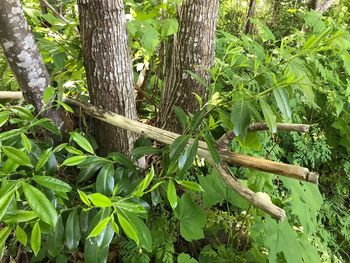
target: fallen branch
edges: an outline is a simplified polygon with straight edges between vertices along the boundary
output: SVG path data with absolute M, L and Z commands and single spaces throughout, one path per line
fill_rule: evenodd
M 300 132 L 304 133 L 309 132 L 311 125 L 303 124 L 295 124 L 277 123 L 277 129 L 283 131 L 291 131 Z M 231 142 L 236 136 L 233 131 L 230 131 L 225 134 L 216 141 L 216 144 L 218 148 L 225 149 L 229 146 Z M 248 131 L 252 132 L 269 130 L 269 129 L 266 123 L 254 123 L 250 125 L 249 124 Z
M 8 91 L 0 91 L 0 99 L 5 100 L 16 100 L 23 99 L 23 97 L 22 92 Z
M 275 218 L 281 220 L 285 219 L 285 214 L 284 210 L 276 206 L 269 200 L 263 199 L 251 190 L 246 187 L 236 178 L 230 174 L 226 166 L 225 162 L 240 166 L 264 171 L 274 173 L 301 180 L 317 183 L 318 179 L 318 175 L 311 172 L 306 168 L 293 165 L 270 161 L 260 158 L 248 156 L 223 150 L 219 151 L 222 163 L 217 165 L 212 158 L 207 145 L 204 141 L 199 141 L 198 155 L 206 159 L 216 170 L 225 182 L 236 191 L 241 196 L 246 199 L 258 208 L 266 212 Z M 112 112 L 102 110 L 95 107 L 93 105 L 87 104 L 65 97 L 64 100 L 67 104 L 83 109 L 89 115 L 117 127 L 140 134 L 165 144 L 170 144 L 181 135 L 138 122 Z M 20 98 L 20 93 L 7 92 L 3 97 L 0 92 L 0 99 L 16 99 Z
M 132 120 L 120 115 L 107 111 L 102 110 L 97 108 L 92 105 L 88 105 L 69 98 L 64 98 L 64 101 L 69 104 L 83 109 L 86 113 L 95 118 L 120 128 L 126 129 L 129 131 L 137 133 L 158 141 L 166 144 L 170 144 L 181 135 L 164 130 Z M 201 141 L 198 150 L 198 155 L 208 160 L 227 184 L 231 187 L 242 197 L 246 199 L 258 208 L 266 212 L 276 219 L 283 221 L 285 217 L 285 211 L 267 200 L 259 198 L 257 194 L 239 182 L 239 180 L 229 174 L 227 170 L 220 164 L 216 164 L 212 158 L 210 153 L 204 141 Z

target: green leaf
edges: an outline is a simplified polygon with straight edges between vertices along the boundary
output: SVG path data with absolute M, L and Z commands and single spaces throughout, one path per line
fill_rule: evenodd
M 36 218 L 37 218 L 37 216 L 33 211 L 19 210 L 11 210 L 6 213 L 2 219 L 4 222 L 12 224 L 16 224 L 20 223 L 25 222 L 27 223 Z
M 190 137 L 189 135 L 182 135 L 180 136 L 174 140 L 170 147 L 170 155 L 169 155 L 171 159 L 175 159 L 179 157 L 179 156 L 183 151 L 187 144 Z
M 57 135 L 60 135 L 60 131 L 57 126 L 58 125 L 54 124 L 52 120 L 45 118 L 39 120 L 38 121 L 33 123 L 34 124 L 37 126 L 41 127 Z
M 100 171 L 97 176 L 96 183 L 96 191 L 106 195 L 110 195 L 113 191 L 114 187 L 114 167 L 113 163 L 109 163 L 109 164 L 104 165 Z
M 192 165 L 197 153 L 199 141 L 197 137 L 193 142 L 187 149 L 184 154 L 180 156 L 178 166 L 179 164 L 179 169 L 183 172 L 187 171 Z
M 185 129 L 189 126 L 190 122 L 190 118 L 189 117 L 184 111 L 181 107 L 175 106 L 174 111 L 175 114 L 177 118 L 178 118 L 182 125 L 183 129 Z
M 9 111 L 3 111 L 1 112 L 0 113 L 0 127 L 1 127 L 8 121 L 9 117 L 11 114 L 11 112 Z
M 250 123 L 251 117 L 250 110 L 248 104 L 243 100 L 239 100 L 241 101 L 234 102 L 233 105 L 231 113 L 231 119 L 233 126 L 233 131 L 236 136 L 240 136 L 243 137 L 246 135 L 248 127 Z
M 346 72 L 350 77 L 350 55 L 346 52 L 345 52 L 341 55 L 342 61 L 343 59 L 344 67 Z
M 131 239 L 138 245 L 139 245 L 140 241 L 137 233 L 135 229 L 131 224 L 125 217 L 120 214 L 122 213 L 118 213 L 117 216 L 119 223 L 123 230 L 126 235 Z
M 179 25 L 177 20 L 175 19 L 166 19 L 162 20 L 162 28 L 161 26 L 162 37 L 167 37 L 171 35 L 174 35 L 178 30 Z
M 146 214 L 147 212 L 145 208 L 139 203 L 134 203 L 126 201 L 119 201 L 115 203 L 115 206 L 122 210 L 130 212 L 137 214 Z
M 27 136 L 23 133 L 21 133 L 21 138 L 23 147 L 25 148 L 28 153 L 31 152 L 32 146 L 30 141 Z
M 0 141 L 4 141 L 14 137 L 22 133 L 22 129 L 14 129 L 4 132 L 0 133 Z
M 104 219 L 97 224 L 91 232 L 87 238 L 87 239 L 98 236 L 106 227 L 108 223 L 109 223 L 111 218 L 109 217 L 108 217 Z
M 35 255 L 37 256 L 39 251 L 41 247 L 41 231 L 40 227 L 39 222 L 36 222 L 33 228 L 31 236 L 31 247 Z
M 51 202 L 47 199 L 47 197 L 38 189 L 26 183 L 22 182 L 22 188 L 26 199 L 29 205 L 39 218 L 52 226 L 55 226 L 57 221 L 57 214 L 55 209 Z
M 204 238 L 204 234 L 203 229 L 205 225 L 206 221 L 206 216 L 204 211 L 200 206 L 195 204 L 191 198 L 190 194 L 186 193 L 180 198 L 178 206 L 174 211 L 174 215 L 180 222 L 180 231 L 181 235 L 186 241 L 190 242 L 193 240 L 198 240 Z
M 89 199 L 87 195 L 83 192 L 79 190 L 77 190 L 80 198 L 83 202 L 84 203 L 89 206 L 91 205 L 89 204 L 91 204 Z
M 211 207 L 217 204 L 222 204 L 225 199 L 232 204 L 242 209 L 248 209 L 249 204 L 246 200 L 241 197 L 231 188 L 227 185 L 215 171 L 212 171 L 209 175 L 203 176 L 199 176 L 199 181 L 201 186 L 204 190 L 203 194 L 202 192 L 204 204 Z
M 0 221 L 6 212 L 13 198 L 14 189 L 10 191 L 2 196 L 1 195 L 0 202 Z
M 124 166 L 125 167 L 133 171 L 134 172 L 136 172 L 136 169 L 134 164 L 125 154 L 119 153 L 117 153 L 113 152 L 115 153 L 110 153 L 109 156 L 117 163 Z
M 175 209 L 177 205 L 177 195 L 175 186 L 172 180 L 169 180 L 168 186 L 167 189 L 167 196 L 170 204 L 173 210 L 174 209 Z
M 134 196 L 141 197 L 144 193 L 144 192 L 150 184 L 152 181 L 154 177 L 154 170 L 153 165 L 150 170 L 147 174 L 145 178 L 141 181 L 133 193 Z
M 140 243 L 139 244 L 142 248 L 146 249 L 148 252 L 152 252 L 152 236 L 150 231 L 146 224 L 139 218 L 129 213 L 130 214 L 126 214 L 127 217 L 129 221 L 132 225 L 136 231 L 139 238 Z
M 103 195 L 99 193 L 93 193 L 95 194 L 91 194 L 88 196 L 91 202 L 97 207 L 111 207 L 112 205 L 112 203 L 110 199 L 104 195 Z
M 68 250 L 72 251 L 78 248 L 80 239 L 81 238 L 80 231 L 79 217 L 77 213 L 77 209 L 74 209 L 73 211 L 69 213 L 66 223 L 65 232 L 66 244 L 66 248 L 67 246 Z
M 34 176 L 33 179 L 35 182 L 47 188 L 57 192 L 69 192 L 73 189 L 72 188 L 70 185 L 65 182 L 55 178 L 47 176 Z
M 145 24 L 144 26 L 141 38 L 141 42 L 143 47 L 152 53 L 153 53 L 155 49 L 158 45 L 160 41 L 159 36 L 159 34 L 157 30 L 153 28 L 153 26 Z
M 190 256 L 191 255 L 184 253 L 182 253 L 178 256 L 177 261 L 179 263 L 198 263 L 198 261 Z
M 65 146 L 65 150 L 69 153 L 76 155 L 84 155 L 84 154 L 81 150 L 74 148 L 76 147 L 70 146 Z
M 118 225 L 115 221 L 113 215 L 111 219 L 113 229 L 116 234 L 119 235 L 120 235 L 120 230 Z
M 263 113 L 266 123 L 272 133 L 276 133 L 277 129 L 276 117 L 272 110 L 270 106 L 265 100 L 264 98 L 260 98 L 260 103 Z
M 15 232 L 16 236 L 16 239 L 25 247 L 27 244 L 27 235 L 23 229 L 18 225 L 17 224 Z
M 44 104 L 47 104 L 54 98 L 55 92 L 56 91 L 54 87 L 50 86 L 48 87 L 44 90 L 43 97 Z
M 4 246 L 7 239 L 11 233 L 12 231 L 12 229 L 7 226 L 5 226 L 5 227 L 1 229 L 0 234 L 0 248 L 2 248 Z
M 282 114 L 289 118 L 291 118 L 291 111 L 289 105 L 289 98 L 286 89 L 282 88 L 275 88 L 273 91 L 274 96 L 277 103 L 277 105 Z
M 52 148 L 48 148 L 50 149 L 45 150 L 41 155 L 39 158 L 39 159 L 35 166 L 35 171 L 37 171 L 41 169 L 49 160 L 53 152 L 52 153 Z
M 215 146 L 215 141 L 211 133 L 210 132 L 206 132 L 204 135 L 204 139 L 207 144 L 208 148 L 210 152 L 211 156 L 216 164 L 219 164 L 221 162 L 219 154 Z
M 7 146 L 3 146 L 2 148 L 6 156 L 12 160 L 14 162 L 19 165 L 31 167 L 33 167 L 29 158 L 24 152 L 20 150 L 13 147 Z
M 35 116 L 27 109 L 23 107 L 19 106 L 13 106 L 9 109 L 15 114 L 22 119 L 31 121 L 35 119 Z
M 265 42 L 269 40 L 274 41 L 276 41 L 276 39 L 274 35 L 267 26 L 263 24 L 260 20 L 251 18 L 250 19 L 256 26 L 263 42 Z
M 90 143 L 85 137 L 80 134 L 76 132 L 71 132 L 70 134 L 72 139 L 82 148 L 86 151 L 92 154 L 94 154 L 94 152 L 93 148 Z
M 75 166 L 81 163 L 86 160 L 87 156 L 75 156 L 68 158 L 60 165 L 63 166 Z
M 204 191 L 202 187 L 197 183 L 196 182 L 180 180 L 176 180 L 177 183 L 190 190 L 200 192 Z
M 133 149 L 132 154 L 133 155 L 135 159 L 137 159 L 145 155 L 150 155 L 157 154 L 161 153 L 162 150 L 157 148 L 155 148 L 151 146 L 141 146 L 143 147 L 138 147 Z

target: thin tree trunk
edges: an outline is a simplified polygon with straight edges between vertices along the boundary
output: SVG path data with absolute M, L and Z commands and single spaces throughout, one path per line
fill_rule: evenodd
M 50 83 L 50 78 L 36 44 L 33 36 L 23 12 L 20 0 L 1 0 L 0 5 L 0 43 L 9 64 L 15 76 L 27 102 L 33 104 L 37 112 L 41 111 L 43 107 L 43 94 L 45 89 Z M 53 109 L 45 111 L 43 115 L 52 119 L 60 128 L 62 132 L 67 132 L 71 127 L 68 116 L 65 115 L 63 111 L 57 111 Z
M 309 8 L 314 10 L 322 14 L 329 10 L 333 4 L 335 4 L 336 1 L 334 0 L 310 0 L 309 4 Z
M 254 0 L 250 0 L 250 1 L 247 13 L 246 22 L 244 28 L 244 34 L 248 34 L 252 33 L 253 29 L 253 25 L 250 19 L 255 15 L 255 9 L 256 1 Z
M 172 54 L 166 56 L 171 59 L 171 63 L 166 62 L 166 65 L 170 65 L 165 73 L 164 84 L 157 124 L 160 127 L 177 132 L 181 132 L 181 126 L 174 114 L 174 107 L 179 106 L 185 110 L 192 113 L 200 109 L 193 93 L 195 93 L 202 97 L 204 102 L 207 98 L 207 90 L 186 71 L 191 71 L 203 79 L 205 83 L 209 84 L 210 80 L 210 75 L 206 70 L 213 66 L 215 53 L 215 39 L 216 23 L 218 7 L 218 0 L 184 0 L 182 5 L 178 13 L 179 26 L 179 30 L 173 40 L 170 44 L 172 48 L 166 50 Z
M 131 54 L 127 37 L 123 0 L 79 0 L 78 2 L 80 23 L 83 46 L 84 64 L 86 69 L 87 81 L 91 102 L 96 106 L 122 115 L 132 119 L 137 119 L 136 108 L 133 85 L 133 71 L 131 61 Z M 121 129 L 116 128 L 103 122 L 97 121 L 95 124 L 95 135 L 99 145 L 101 154 L 105 154 L 112 151 L 120 151 L 126 153 L 130 152 L 136 139 L 136 135 Z

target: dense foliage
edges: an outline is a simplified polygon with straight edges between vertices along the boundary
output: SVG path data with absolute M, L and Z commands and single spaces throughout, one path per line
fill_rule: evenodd
M 241 34 L 244 23 L 241 16 L 247 11 L 231 1 L 223 1 L 218 28 L 215 66 L 210 70 L 212 81 L 208 88 L 210 94 L 208 103 L 197 97 L 202 106 L 200 111 L 192 115 L 177 109 L 176 113 L 183 126 L 183 134 L 169 146 L 161 146 L 146 138 L 140 138 L 130 156 L 115 152 L 105 156 L 96 155 L 97 146 L 90 132 L 89 120 L 82 114 L 76 116 L 79 125 L 64 143 L 56 144 L 60 134 L 58 128 L 48 119 L 40 118 L 30 105 L 1 104 L 0 117 L 0 182 L 0 244 L 4 258 L 35 262 L 49 259 L 55 262 L 103 262 L 117 258 L 123 262 L 345 262 L 350 261 L 350 215 L 349 211 L 350 179 L 350 137 L 348 133 L 350 85 L 350 36 L 346 16 L 330 15 L 323 16 L 313 11 L 308 12 L 303 1 L 285 1 L 281 4 L 269 4 L 266 8 L 276 7 L 274 17 L 268 17 L 269 11 L 264 9 L 253 19 L 254 31 L 252 35 Z M 88 99 L 79 38 L 76 28 L 78 24 L 74 1 L 59 1 L 59 7 L 69 23 L 41 10 L 36 1 L 26 0 L 25 10 L 51 77 L 53 86 L 46 90 L 44 97 L 47 107 L 63 107 L 68 112 L 74 111 L 61 100 L 64 93 L 82 100 Z M 161 64 L 163 43 L 177 32 L 178 24 L 175 18 L 175 7 L 180 1 L 130 1 L 126 1 L 129 34 L 136 80 L 144 68 L 149 72 L 140 117 L 152 121 L 156 114 L 162 82 Z M 199 139 L 211 145 L 226 132 L 233 130 L 236 135 L 230 146 L 234 151 L 305 166 L 320 174 L 320 186 L 262 172 L 236 167 L 229 168 L 240 180 L 262 198 L 269 199 L 286 211 L 287 219 L 281 223 L 254 207 L 226 185 L 209 165 L 196 155 Z M 18 87 L 4 58 L 0 56 L 0 90 L 16 90 Z M 304 123 L 313 125 L 311 131 L 305 134 L 277 132 L 277 122 Z M 248 132 L 249 123 L 265 121 L 271 131 L 265 132 Z M 135 165 L 141 156 L 147 156 L 148 166 L 142 169 Z M 334 7 L 345 14 L 349 7 L 341 3 Z M 211 152 L 214 159 L 219 158 L 213 146 Z M 201 82 L 199 77 L 192 73 L 192 77 Z M 191 145 L 186 144 L 193 137 Z

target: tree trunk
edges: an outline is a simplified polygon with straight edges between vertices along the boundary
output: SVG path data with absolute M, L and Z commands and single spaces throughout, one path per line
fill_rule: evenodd
M 0 43 L 9 64 L 15 76 L 27 102 L 33 104 L 33 105 L 38 113 L 43 107 L 43 94 L 45 89 L 50 83 L 50 78 L 36 44 L 33 36 L 23 12 L 20 0 L 2 0 L 0 4 Z M 43 115 L 51 119 L 60 127 L 61 131 L 66 132 L 70 129 L 69 118 L 65 115 L 63 111 L 57 111 L 53 109 L 49 109 L 44 112 Z
M 165 71 L 164 85 L 157 123 L 158 126 L 175 132 L 181 132 L 181 126 L 178 120 L 174 114 L 174 107 L 179 106 L 186 111 L 193 113 L 199 109 L 199 105 L 193 93 L 195 93 L 202 97 L 204 102 L 207 98 L 207 90 L 196 80 L 192 76 L 185 71 L 188 70 L 198 75 L 203 79 L 205 83 L 209 84 L 210 80 L 210 76 L 207 69 L 213 66 L 215 55 L 215 39 L 216 23 L 218 7 L 218 0 L 184 0 L 182 5 L 178 13 L 179 30 L 173 40 L 170 44 L 172 48 L 166 50 L 172 54 L 166 56 L 172 61 L 168 62 L 164 63 L 170 67 Z
M 250 19 L 255 15 L 255 7 L 256 1 L 254 0 L 250 0 L 250 1 L 247 13 L 246 22 L 244 28 L 244 34 L 248 34 L 252 33 L 253 27 L 253 25 Z
M 131 61 L 131 54 L 128 41 L 126 29 L 126 22 L 123 3 L 123 0 L 78 0 L 81 35 L 83 46 L 84 64 L 86 69 L 87 81 L 91 102 L 96 106 L 119 114 L 131 119 L 137 119 L 136 108 L 133 85 L 133 71 Z M 136 135 L 121 129 L 116 128 L 99 121 L 95 123 L 95 135 L 99 145 L 101 154 L 106 154 L 112 151 L 118 151 L 126 153 L 130 152 L 136 139 Z
M 335 4 L 336 1 L 334 0 L 310 0 L 309 5 L 310 8 L 313 9 L 318 12 L 322 14 L 329 10 L 333 4 Z

